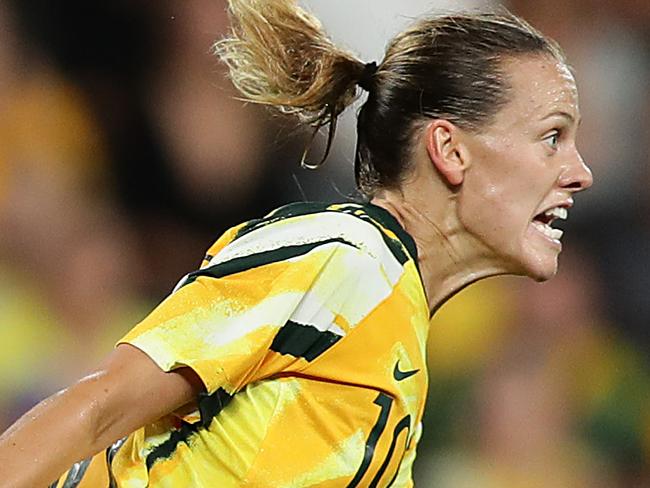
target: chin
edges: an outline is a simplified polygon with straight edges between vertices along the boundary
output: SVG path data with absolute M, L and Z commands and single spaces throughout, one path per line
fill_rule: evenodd
M 538 282 L 544 282 L 552 278 L 557 274 L 559 257 L 562 250 L 562 245 L 560 241 L 551 241 L 534 233 L 526 235 L 521 241 L 514 261 L 518 262 L 519 274 L 530 278 Z
M 540 283 L 547 281 L 555 276 L 558 270 L 558 256 L 556 255 L 552 257 L 550 255 L 540 259 L 539 257 L 533 261 L 528 263 L 524 268 L 526 270 L 522 274 Z

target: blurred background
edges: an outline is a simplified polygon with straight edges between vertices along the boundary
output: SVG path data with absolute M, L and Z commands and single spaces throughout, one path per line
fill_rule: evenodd
M 293 200 L 340 200 L 353 195 L 354 110 L 348 111 L 326 168 L 315 173 L 298 168 L 306 136 L 292 125 L 238 100 L 209 47 L 227 28 L 224 0 L 114 0 L 105 3 L 74 0 L 4 0 L 0 1 L 0 386 L 0 431 L 29 407 L 96 367 L 118 339 L 168 293 L 180 277 L 197 266 L 207 248 L 225 228 Z M 577 73 L 583 118 L 579 144 L 594 172 L 596 185 L 579 199 L 570 217 L 558 278 L 541 285 L 522 279 L 493 279 L 471 287 L 448 303 L 432 321 L 429 354 L 431 384 L 423 439 L 416 467 L 416 486 L 449 488 L 572 487 L 650 487 L 650 221 L 650 2 L 646 0 L 513 0 L 504 4 L 562 43 Z M 479 1 L 405 0 L 312 0 L 307 2 L 335 39 L 368 60 L 379 59 L 387 40 L 418 14 L 479 6 Z

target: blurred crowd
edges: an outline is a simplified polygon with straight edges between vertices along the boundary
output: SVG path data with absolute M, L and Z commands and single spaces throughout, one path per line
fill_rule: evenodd
M 306 136 L 286 121 L 237 100 L 221 66 L 211 54 L 211 44 L 224 33 L 227 23 L 224 0 L 197 0 L 84 2 L 80 0 L 7 0 L 0 3 L 0 361 L 0 430 L 39 400 L 65 386 L 98 365 L 119 338 L 165 296 L 181 276 L 195 268 L 214 239 L 229 226 L 294 200 L 340 200 L 352 194 L 352 155 L 339 149 L 322 173 L 308 173 L 298 167 Z M 581 92 L 582 127 L 578 144 L 595 174 L 595 186 L 578 200 L 569 217 L 559 276 L 545 285 L 514 278 L 489 280 L 461 292 L 432 321 L 429 355 L 431 385 L 423 439 L 416 467 L 416 486 L 445 488 L 590 487 L 650 487 L 650 306 L 650 137 L 650 3 L 646 0 L 539 0 L 512 0 L 505 5 L 560 42 L 573 65 Z M 322 9 L 326 27 L 336 31 L 336 15 L 348 22 L 344 3 L 311 0 L 309 4 Z M 449 6 L 440 1 L 417 1 L 421 12 Z M 381 1 L 363 0 L 376 16 L 382 16 Z

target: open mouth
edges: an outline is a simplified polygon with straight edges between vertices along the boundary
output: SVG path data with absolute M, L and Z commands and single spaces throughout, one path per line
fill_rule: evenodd
M 557 220 L 565 220 L 568 216 L 568 212 L 566 208 L 557 206 L 547 210 L 535 216 L 532 223 L 538 231 L 547 237 L 553 240 L 559 241 L 563 234 L 563 230 L 552 227 L 552 224 Z

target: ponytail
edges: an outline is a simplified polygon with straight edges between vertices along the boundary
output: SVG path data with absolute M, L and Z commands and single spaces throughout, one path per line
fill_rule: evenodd
M 246 100 L 274 107 L 285 113 L 296 114 L 302 121 L 314 126 L 314 136 L 320 128 L 329 125 L 329 137 L 322 164 L 330 150 L 339 114 L 356 99 L 357 85 L 371 92 L 358 117 L 355 174 L 358 188 L 369 198 L 380 189 L 399 188 L 412 169 L 414 137 L 424 120 L 444 118 L 468 131 L 481 131 L 511 98 L 510 83 L 503 69 L 503 59 L 535 55 L 545 55 L 566 64 L 565 57 L 558 45 L 521 19 L 507 12 L 462 13 L 421 19 L 392 40 L 380 65 L 363 63 L 352 54 L 335 46 L 324 33 L 318 20 L 297 5 L 297 0 L 229 0 L 232 29 L 229 37 L 217 43 L 216 52 L 229 67 L 231 78 Z
M 324 158 L 318 166 L 327 158 L 333 138 L 338 117 L 355 99 L 357 94 L 356 85 L 366 72 L 365 65 L 352 54 L 335 46 L 325 34 L 319 21 L 313 16 L 298 6 L 296 0 L 229 0 L 231 27 L 228 37 L 215 43 L 215 52 L 228 67 L 230 78 L 245 100 L 270 106 L 284 113 L 295 115 L 304 123 L 315 127 L 314 135 L 321 128 L 329 124 L 329 138 Z M 308 151 L 308 147 L 303 158 L 303 164 Z

